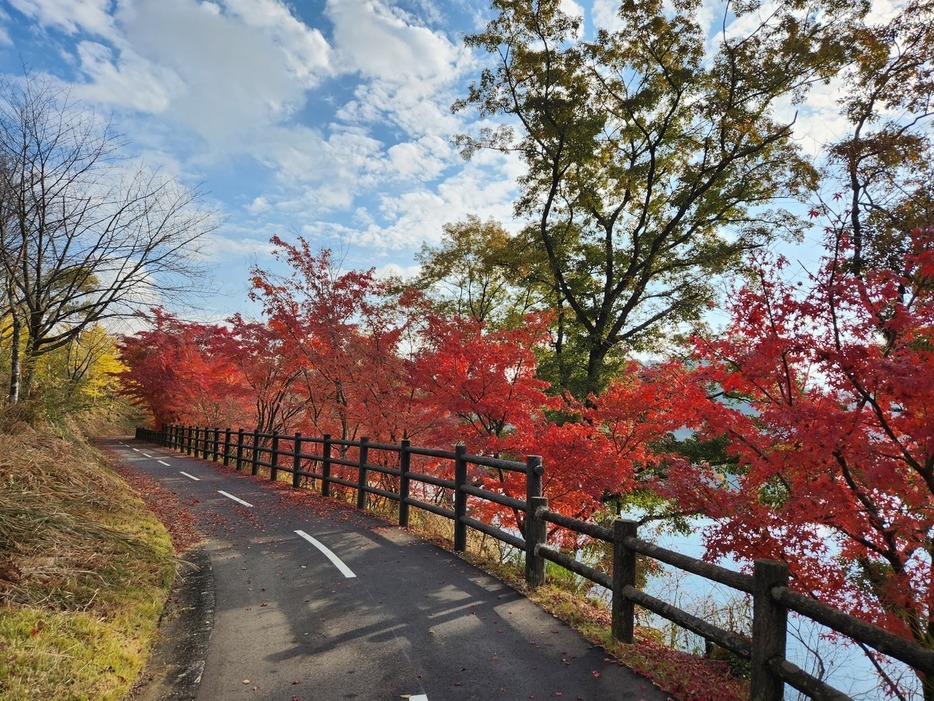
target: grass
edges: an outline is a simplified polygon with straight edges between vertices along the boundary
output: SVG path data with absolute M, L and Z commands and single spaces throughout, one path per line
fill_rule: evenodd
M 159 616 L 176 570 L 172 543 L 164 527 L 71 426 L 37 430 L 8 416 L 0 418 L 0 698 L 10 701 L 45 698 L 106 701 L 125 697 L 143 666 L 156 633 Z

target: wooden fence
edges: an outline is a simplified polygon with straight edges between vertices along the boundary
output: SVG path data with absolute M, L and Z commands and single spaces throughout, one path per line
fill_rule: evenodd
M 195 457 L 212 460 L 258 476 L 263 467 L 271 480 L 279 480 L 279 473 L 291 473 L 293 488 L 302 487 L 302 478 L 319 483 L 322 496 L 331 496 L 333 484 L 355 491 L 357 508 L 365 508 L 368 493 L 398 502 L 398 524 L 408 527 L 410 506 L 453 520 L 453 549 L 458 552 L 466 550 L 468 528 L 482 532 L 525 553 L 525 579 L 534 588 L 545 582 L 545 561 L 551 561 L 611 591 L 612 635 L 621 642 L 633 643 L 635 605 L 640 606 L 751 662 L 750 697 L 751 701 L 782 701 L 786 683 L 818 701 L 844 701 L 851 698 L 785 659 L 788 611 L 793 611 L 930 676 L 934 674 L 934 650 L 851 616 L 790 589 L 787 563 L 757 559 L 751 576 L 680 554 L 638 538 L 636 521 L 617 518 L 610 529 L 548 510 L 548 500 L 542 494 L 543 465 L 539 456 L 529 456 L 525 463 L 469 454 L 461 444 L 453 452 L 415 447 L 404 439 L 399 445 L 335 439 L 329 436 L 313 437 L 216 428 L 167 425 L 160 431 L 137 428 L 136 439 L 153 442 Z M 636 555 L 642 555 L 753 596 L 753 625 L 751 638 L 721 628 L 637 589 Z M 547 544 L 549 524 L 611 544 L 613 553 L 611 574 L 604 573 Z M 471 517 L 467 502 L 473 496 L 525 514 L 524 537 Z M 468 466 L 525 474 L 526 499 L 519 499 L 477 486 L 468 477 Z M 418 455 L 450 463 L 451 479 L 412 470 L 412 458 Z M 426 491 L 412 488 L 414 483 L 450 491 L 446 506 L 417 497 Z M 340 466 L 356 472 L 352 480 L 334 473 Z M 396 489 L 387 489 L 387 481 L 372 476 L 388 476 Z M 375 453 L 385 458 L 378 463 L 372 460 Z M 395 466 L 384 465 L 389 454 Z

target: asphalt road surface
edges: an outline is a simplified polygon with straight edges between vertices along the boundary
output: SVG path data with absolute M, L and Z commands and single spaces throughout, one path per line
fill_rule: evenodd
M 645 679 L 605 657 L 603 651 L 499 581 L 444 550 L 391 525 L 304 490 L 297 491 L 141 442 L 112 440 L 104 446 L 178 496 L 197 518 L 214 573 L 214 620 L 196 696 L 198 701 L 335 701 L 343 699 L 427 701 L 565 699 L 576 701 L 665 701 L 670 697 Z

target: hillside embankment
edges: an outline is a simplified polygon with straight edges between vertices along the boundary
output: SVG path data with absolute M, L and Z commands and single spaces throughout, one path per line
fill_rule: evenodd
M 111 701 L 124 698 L 138 678 L 157 633 L 159 618 L 175 576 L 176 552 L 195 538 L 189 533 L 173 541 L 165 527 L 142 500 L 147 485 L 128 485 L 86 440 L 74 420 L 55 426 L 36 428 L 9 411 L 0 416 L 0 697 L 8 701 L 43 699 Z

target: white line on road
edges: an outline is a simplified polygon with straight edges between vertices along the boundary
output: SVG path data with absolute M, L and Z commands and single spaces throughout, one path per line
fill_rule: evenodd
M 139 453 L 140 452 L 142 452 L 137 448 L 132 448 L 132 450 Z
M 229 493 L 222 490 L 218 490 L 218 494 L 219 493 L 228 498 L 245 506 L 249 507 L 253 507 L 253 505 Z
M 337 568 L 346 578 L 355 578 L 356 576 L 333 552 L 316 539 L 301 530 L 296 530 L 295 533 L 310 543 L 323 553 Z
M 200 478 L 194 476 L 186 472 L 180 470 L 180 474 L 194 481 L 200 481 Z
M 165 466 L 170 466 L 170 464 L 164 461 L 160 460 L 158 460 L 159 463 Z
M 428 701 L 428 696 L 423 694 L 421 695 L 409 696 L 409 701 Z
M 146 453 L 142 453 L 142 455 L 148 458 L 152 459 L 153 456 Z

